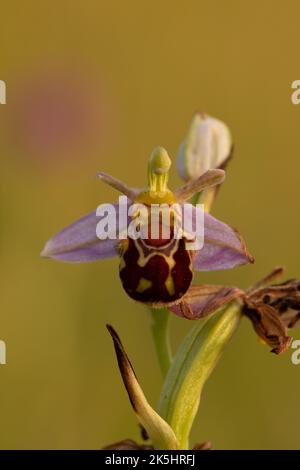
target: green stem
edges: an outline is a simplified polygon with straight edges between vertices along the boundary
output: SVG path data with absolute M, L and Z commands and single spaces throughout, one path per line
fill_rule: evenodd
M 163 377 L 165 377 L 171 365 L 172 361 L 172 356 L 169 335 L 169 312 L 166 308 L 162 308 L 156 309 L 152 308 L 150 309 L 151 321 L 151 328 L 155 346 L 158 360 Z

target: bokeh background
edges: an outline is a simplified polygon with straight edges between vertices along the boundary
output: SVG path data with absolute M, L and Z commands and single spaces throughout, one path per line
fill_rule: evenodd
M 158 399 L 161 383 L 145 308 L 126 298 L 118 279 L 117 260 L 81 265 L 68 265 L 38 258 L 44 242 L 61 228 L 103 202 L 112 200 L 118 196 L 93 177 L 102 169 L 136 186 L 145 185 L 147 157 L 154 146 L 163 144 L 174 157 L 195 111 L 202 110 L 225 121 L 231 128 L 235 144 L 235 157 L 214 209 L 214 214 L 242 231 L 256 260 L 255 265 L 228 271 L 197 275 L 197 282 L 234 283 L 244 288 L 278 264 L 286 265 L 288 277 L 299 276 L 299 236 L 300 107 L 291 104 L 291 82 L 299 78 L 299 2 L 290 0 L 284 2 L 228 0 L 175 2 L 105 1 L 90 0 L 12 1 L 1 4 L 0 54 L 1 58 L 0 77 L 7 85 L 7 105 L 0 105 L 0 210 L 1 286 L 0 336 L 7 344 L 7 365 L 0 367 L 0 448 L 5 449 L 94 449 L 126 437 L 138 438 L 139 431 L 118 373 L 111 341 L 105 328 L 107 322 L 113 324 L 122 337 L 149 401 L 155 405 Z M 200 409 L 192 434 L 192 441 L 212 440 L 215 449 L 300 449 L 299 408 L 300 368 L 292 364 L 290 351 L 279 357 L 269 353 L 268 347 L 259 344 L 246 318 L 205 388 Z M 173 317 L 171 324 L 174 349 L 189 326 L 189 322 Z M 175 186 L 179 181 L 174 167 L 172 182 Z M 294 330 L 293 336 L 300 339 L 300 331 Z

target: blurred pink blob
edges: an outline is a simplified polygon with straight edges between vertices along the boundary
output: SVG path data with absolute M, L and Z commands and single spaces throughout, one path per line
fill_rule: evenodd
M 63 70 L 59 68 L 42 73 L 33 73 L 25 78 L 20 79 L 15 91 L 12 106 L 12 128 L 13 138 L 20 148 L 28 156 L 44 160 L 52 160 L 70 158 L 84 157 L 88 156 L 88 151 L 82 152 L 83 149 L 98 147 L 102 145 L 107 129 L 107 108 L 101 88 L 98 81 L 76 71 Z

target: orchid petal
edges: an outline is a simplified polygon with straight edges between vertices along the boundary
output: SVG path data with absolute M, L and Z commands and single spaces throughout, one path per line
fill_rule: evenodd
M 134 188 L 129 188 L 126 184 L 114 177 L 110 175 L 103 172 L 101 172 L 96 175 L 102 180 L 102 181 L 120 192 L 129 198 L 129 199 L 134 200 L 140 191 Z
M 197 179 L 191 180 L 189 182 L 175 190 L 174 193 L 178 202 L 183 202 L 188 200 L 195 194 L 209 187 L 212 187 L 220 184 L 224 181 L 225 177 L 225 172 L 220 169 L 213 169 L 207 171 L 199 177 Z
M 249 300 L 254 304 L 262 304 L 272 308 L 276 313 L 277 315 L 287 328 L 293 328 L 300 325 L 300 279 L 291 279 L 279 284 L 265 285 L 270 281 L 274 280 L 274 277 L 282 272 L 282 268 L 277 268 L 262 280 L 255 284 L 254 288 L 250 289 L 247 293 L 247 299 Z
M 277 266 L 269 273 L 261 279 L 251 286 L 251 287 L 248 292 L 252 294 L 254 292 L 259 289 L 261 289 L 269 285 L 273 282 L 276 281 L 283 275 L 284 271 L 284 267 L 280 266 Z
M 96 211 L 93 211 L 67 227 L 57 234 L 47 242 L 41 254 L 44 257 L 48 257 L 71 263 L 95 261 L 99 259 L 111 258 L 117 256 L 118 240 L 108 238 L 103 240 L 99 239 L 96 233 L 96 228 L 100 218 L 96 216 Z M 113 205 L 116 211 L 117 221 L 118 219 L 119 205 Z M 124 227 L 119 227 L 119 231 L 126 229 L 126 223 Z
M 219 309 L 224 304 L 243 295 L 243 291 L 242 291 L 236 287 L 229 286 L 207 285 L 201 285 L 197 286 L 192 286 L 179 304 L 172 305 L 169 309 L 178 316 L 193 320 L 205 317 Z
M 259 302 L 254 302 L 249 298 L 246 297 L 243 312 L 251 321 L 254 329 L 263 342 L 272 347 L 271 353 L 280 354 L 288 349 L 291 343 L 292 339 L 291 337 L 287 335 L 287 327 L 276 311 L 272 306 Z
M 235 266 L 254 262 L 253 258 L 248 251 L 245 242 L 240 234 L 234 229 L 205 212 L 204 215 L 204 245 L 202 249 L 195 253 L 193 257 L 193 266 L 195 270 L 204 271 L 226 269 L 232 268 Z M 196 208 L 192 212 L 194 220 L 196 216 Z

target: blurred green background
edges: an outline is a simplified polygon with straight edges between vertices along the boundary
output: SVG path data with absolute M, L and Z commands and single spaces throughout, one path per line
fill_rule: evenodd
M 103 202 L 112 200 L 118 196 L 94 178 L 98 170 L 106 171 L 136 186 L 145 185 L 147 157 L 155 145 L 164 145 L 174 158 L 195 110 L 202 110 L 225 121 L 231 128 L 235 144 L 235 157 L 214 209 L 214 215 L 241 229 L 256 260 L 255 265 L 222 272 L 197 274 L 197 282 L 233 283 L 244 288 L 279 264 L 287 266 L 287 277 L 299 276 L 299 235 L 300 106 L 291 105 L 291 82 L 299 78 L 299 2 L 290 0 L 284 2 L 227 0 L 174 2 L 106 1 L 12 1 L 1 4 L 0 54 L 1 58 L 0 77 L 7 85 L 7 104 L 0 106 L 0 152 L 1 170 L 0 207 L 1 291 L 0 336 L 7 344 L 7 365 L 0 367 L 0 447 L 4 449 L 52 448 L 93 449 L 126 437 L 138 438 L 138 427 L 119 376 L 111 341 L 105 328 L 107 322 L 111 323 L 122 337 L 148 399 L 153 405 L 157 402 L 162 379 L 156 362 L 146 309 L 125 297 L 118 279 L 117 260 L 78 265 L 70 265 L 38 258 L 44 242 L 58 230 Z M 258 342 L 246 318 L 205 388 L 199 413 L 192 434 L 192 441 L 212 440 L 214 448 L 235 449 L 299 449 L 299 404 L 300 368 L 291 363 L 290 351 L 277 358 Z M 174 348 L 191 324 L 174 316 L 171 323 Z M 172 183 L 177 186 L 179 180 L 174 167 Z M 300 331 L 292 331 L 294 338 L 300 338 Z

